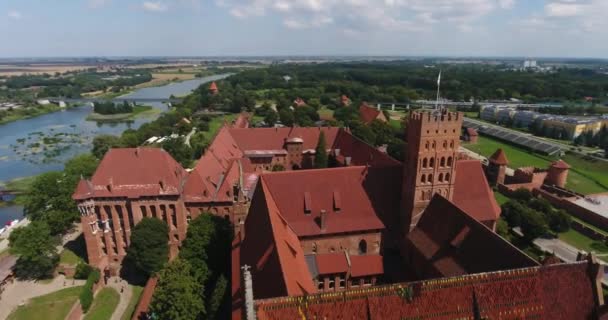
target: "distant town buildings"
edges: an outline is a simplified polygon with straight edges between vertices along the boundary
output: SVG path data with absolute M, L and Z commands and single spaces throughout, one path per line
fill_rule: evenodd
M 480 118 L 485 121 L 501 123 L 520 128 L 528 128 L 535 126 L 542 130 L 546 131 L 550 135 L 558 137 L 562 139 L 574 139 L 580 135 L 589 131 L 595 134 L 601 130 L 602 126 L 608 125 L 608 118 L 603 116 L 597 117 L 583 117 L 561 116 L 539 113 L 534 111 L 522 110 L 518 110 L 514 107 L 509 106 L 491 105 L 483 107 L 480 113 Z

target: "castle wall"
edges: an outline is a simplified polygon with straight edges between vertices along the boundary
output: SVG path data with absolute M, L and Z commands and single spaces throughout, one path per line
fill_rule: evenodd
M 366 254 L 380 254 L 381 238 L 381 232 L 377 231 L 378 232 L 370 232 L 353 234 L 333 235 L 324 237 L 304 238 L 299 239 L 305 255 L 308 254 L 318 254 L 337 253 L 347 251 L 351 255 L 359 255 L 359 245 L 362 240 L 365 241 L 367 250 Z

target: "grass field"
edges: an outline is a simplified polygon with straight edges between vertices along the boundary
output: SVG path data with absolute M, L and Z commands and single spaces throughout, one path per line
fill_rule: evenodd
M 121 318 L 121 320 L 130 320 L 136 308 L 140 298 L 143 291 L 143 287 L 141 286 L 132 286 L 132 292 L 133 292 L 127 308 Z
M 330 109 L 324 108 L 322 108 L 318 110 L 319 117 L 322 119 L 328 120 L 329 119 L 333 119 L 333 117 L 334 111 Z
M 31 299 L 29 303 L 23 306 L 18 307 L 14 312 L 9 315 L 8 320 L 28 320 L 33 319 L 56 320 L 61 320 L 65 319 L 79 295 L 82 287 L 78 287 L 66 288 L 50 294 Z
M 84 318 L 84 320 L 105 320 L 110 319 L 120 300 L 120 296 L 118 292 L 112 288 L 106 287 L 98 292 L 89 311 L 87 313 Z
M 60 259 L 59 263 L 63 263 L 67 264 L 74 265 L 78 264 L 80 262 L 84 262 L 84 260 L 72 251 L 66 248 L 60 253 Z
M 227 114 L 229 115 L 220 116 L 212 118 L 210 122 L 209 123 L 209 129 L 206 133 L 205 131 L 205 136 L 208 141 L 212 141 L 216 134 L 225 122 L 229 123 L 238 117 L 238 114 Z
M 608 247 L 604 244 L 600 242 L 587 237 L 584 235 L 572 229 L 569 230 L 569 231 L 559 234 L 559 239 L 581 250 L 589 252 L 593 251 L 597 253 L 608 253 Z M 606 260 L 606 258 L 602 258 L 602 260 Z
M 572 168 L 569 173 L 567 185 L 566 187 L 584 194 L 598 193 L 608 191 L 608 189 L 599 184 L 605 180 L 608 187 L 608 163 L 598 161 L 592 162 L 585 160 L 575 155 L 569 154 L 562 159 L 570 164 Z M 516 168 L 531 166 L 542 168 L 547 168 L 551 162 L 557 160 L 552 158 L 529 151 L 486 136 L 479 136 L 478 144 L 463 144 L 463 147 L 487 157 L 491 156 L 498 148 L 502 148 L 505 152 L 509 162 L 509 167 Z
M 509 201 L 510 199 L 497 191 L 495 191 L 494 194 L 495 198 L 498 203 L 499 206 Z

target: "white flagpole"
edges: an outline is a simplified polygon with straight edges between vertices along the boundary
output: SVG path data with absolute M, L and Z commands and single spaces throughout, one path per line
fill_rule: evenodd
M 437 92 L 436 101 L 435 110 L 437 110 L 440 108 L 438 107 L 439 101 L 440 88 L 441 74 L 441 70 L 440 70 L 437 81 Z

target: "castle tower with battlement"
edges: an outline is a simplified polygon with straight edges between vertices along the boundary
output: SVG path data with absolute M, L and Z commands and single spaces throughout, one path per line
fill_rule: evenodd
M 404 165 L 404 170 L 402 214 L 402 228 L 406 235 L 417 223 L 434 194 L 438 193 L 451 201 L 453 193 L 456 172 L 455 165 L 458 152 L 460 135 L 463 119 L 463 114 L 458 112 L 438 111 L 416 111 L 410 113 L 407 129 L 407 153 Z

